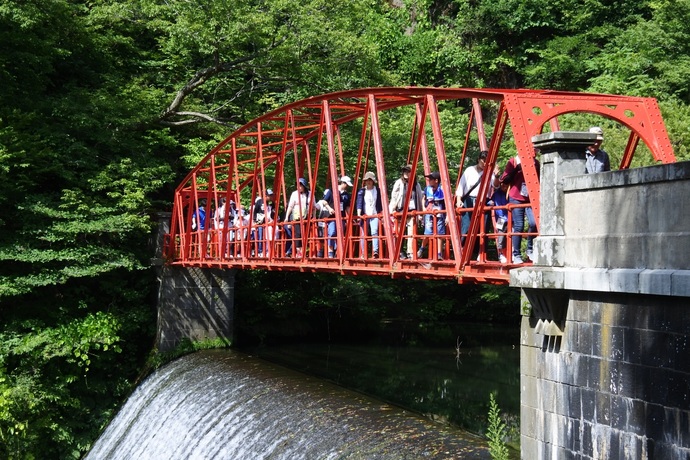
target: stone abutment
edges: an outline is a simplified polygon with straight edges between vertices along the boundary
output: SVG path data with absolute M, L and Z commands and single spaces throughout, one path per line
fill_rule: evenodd
M 686 162 L 590 175 L 584 175 L 584 148 L 593 141 L 590 133 L 558 132 L 537 136 L 534 141 L 542 156 L 540 236 L 535 240 L 535 264 L 511 272 L 511 285 L 522 288 L 521 364 L 521 455 L 524 460 L 553 459 L 690 459 L 690 243 L 690 162 Z

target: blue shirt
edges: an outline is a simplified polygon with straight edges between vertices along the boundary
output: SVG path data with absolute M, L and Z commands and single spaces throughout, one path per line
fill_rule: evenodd
M 491 199 L 494 203 L 495 206 L 504 206 L 508 204 L 508 201 L 506 197 L 506 192 L 505 192 L 499 188 L 495 190 L 493 195 Z M 497 209 L 493 211 L 496 218 L 502 217 L 507 218 L 507 209 Z
M 608 154 L 604 150 L 598 149 L 593 155 L 588 149 L 586 152 L 586 158 L 585 173 L 589 174 L 610 171 L 610 163 Z
M 432 204 L 432 209 L 439 210 L 445 210 L 445 204 L 444 193 L 440 184 L 435 191 L 432 186 L 427 186 L 425 192 L 426 203 L 427 207 Z
M 197 221 L 198 223 L 198 230 L 205 230 L 206 211 L 204 207 L 199 207 L 193 217 L 193 231 L 197 225 Z

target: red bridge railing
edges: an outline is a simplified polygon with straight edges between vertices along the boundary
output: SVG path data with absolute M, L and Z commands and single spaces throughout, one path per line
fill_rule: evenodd
M 676 160 L 655 99 L 648 98 L 531 90 L 410 88 L 371 88 L 328 94 L 299 101 L 274 110 L 241 127 L 209 152 L 179 185 L 175 193 L 170 235 L 166 236 L 165 254 L 170 264 L 189 266 L 365 273 L 398 277 L 455 278 L 460 282 L 508 283 L 511 258 L 513 229 L 511 211 L 504 231 L 496 231 L 495 207 L 480 199 L 473 209 L 458 207 L 454 197 L 461 173 L 470 163 L 471 152 L 488 151 L 485 170 L 492 172 L 499 156 L 516 155 L 520 158 L 535 218 L 539 221 L 539 179 L 534 160 L 536 155 L 531 139 L 546 130 L 558 130 L 562 124 L 570 130 L 586 130 L 596 117 L 609 119 L 630 132 L 619 168 L 628 168 L 641 140 L 654 160 L 668 163 Z M 404 164 L 409 164 L 424 190 L 424 175 L 438 170 L 444 195 L 442 210 L 389 212 L 390 186 Z M 366 171 L 373 171 L 381 194 L 382 210 L 377 215 L 377 237 L 355 213 L 355 197 Z M 336 193 L 333 201 L 334 215 L 323 218 L 316 213 L 324 189 L 337 191 L 340 176 L 352 177 L 350 209 L 342 210 Z M 300 178 L 304 178 L 312 198 L 300 220 L 285 220 L 284 212 Z M 267 201 L 269 188 L 274 192 L 275 218 L 255 219 L 255 203 Z M 443 221 L 446 232 L 425 239 L 420 222 L 426 219 L 434 226 Z M 483 174 L 477 196 L 486 197 L 492 186 L 491 174 Z M 461 235 L 461 218 L 470 212 L 470 231 Z M 507 262 L 499 260 L 498 239 L 502 239 Z M 413 235 L 407 236 L 403 223 L 413 218 Z M 205 221 L 202 229 L 198 208 L 204 203 Z M 328 240 L 332 240 L 333 254 L 328 253 Z M 378 240 L 378 252 L 374 254 L 374 240 Z M 336 234 L 328 237 L 329 224 Z M 502 208 L 510 211 L 515 205 L 507 205 Z M 521 231 L 523 237 L 536 235 Z

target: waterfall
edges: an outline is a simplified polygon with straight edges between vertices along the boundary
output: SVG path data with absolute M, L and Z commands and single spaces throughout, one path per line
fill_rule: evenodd
M 490 459 L 486 443 L 462 431 L 437 425 L 413 413 L 344 389 L 328 382 L 307 376 L 234 351 L 216 350 L 199 352 L 180 358 L 155 372 L 139 385 L 87 454 L 86 460 L 121 459 L 187 460 L 192 459 L 397 459 Z

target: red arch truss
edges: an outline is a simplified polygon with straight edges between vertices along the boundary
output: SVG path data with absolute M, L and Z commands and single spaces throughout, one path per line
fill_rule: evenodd
M 166 238 L 166 257 L 170 263 L 188 266 L 324 271 L 429 278 L 456 278 L 460 282 L 508 283 L 510 264 L 496 260 L 499 235 L 489 219 L 481 217 L 493 214 L 483 201 L 473 211 L 455 206 L 454 191 L 472 152 L 488 150 L 487 166 L 491 172 L 501 152 L 517 153 L 521 159 L 535 217 L 539 218 L 539 188 L 532 137 L 546 130 L 559 130 L 559 117 L 573 113 L 590 113 L 610 119 L 631 131 L 620 167 L 628 168 L 639 141 L 643 141 L 655 160 L 666 163 L 676 161 L 656 100 L 648 98 L 552 91 L 407 87 L 358 89 L 317 96 L 289 104 L 266 114 L 239 128 L 210 151 L 176 188 L 170 233 Z M 442 211 L 389 209 L 390 187 L 404 164 L 411 164 L 424 188 L 422 174 L 439 171 L 444 194 Z M 355 197 L 366 171 L 373 171 L 378 182 L 382 207 L 375 222 L 356 218 Z M 338 199 L 332 201 L 333 214 L 320 213 L 318 204 L 324 189 L 337 190 L 340 176 L 352 177 L 352 206 L 343 210 Z M 306 179 L 312 199 L 300 220 L 288 220 L 284 214 L 299 178 Z M 274 190 L 275 219 L 257 217 L 254 207 L 267 199 L 268 189 Z M 445 222 L 445 233 L 424 237 L 421 224 L 426 218 L 433 228 Z M 479 185 L 479 197 L 489 192 L 491 174 L 484 174 Z M 461 222 L 465 213 L 471 222 L 469 234 L 461 235 Z M 197 226 L 199 204 L 205 203 L 205 223 Z M 236 211 L 221 203 L 235 201 Z M 405 230 L 405 222 L 412 222 L 410 235 Z M 511 243 L 509 222 L 507 244 L 508 252 Z

